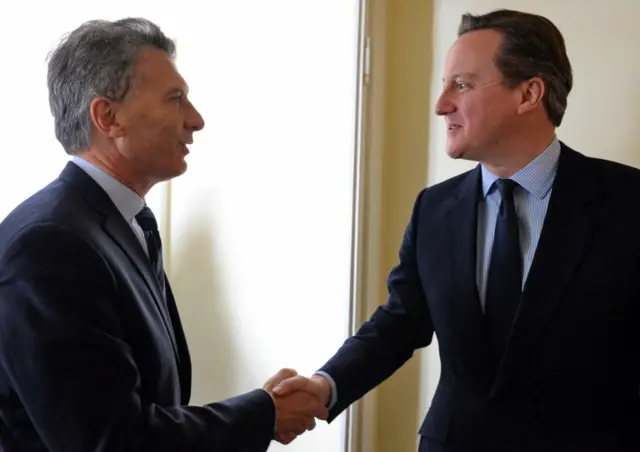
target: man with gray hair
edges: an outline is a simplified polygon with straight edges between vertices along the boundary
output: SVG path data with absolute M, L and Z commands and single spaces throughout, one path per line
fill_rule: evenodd
M 313 397 L 301 391 L 289 397 L 275 397 L 271 389 L 282 380 L 296 373 L 284 368 L 261 388 L 237 397 L 202 406 L 190 406 L 191 370 L 189 354 L 172 291 L 163 269 L 160 237 L 154 216 L 143 197 L 154 184 L 179 176 L 186 170 L 185 158 L 194 133 L 204 128 L 204 120 L 189 100 L 187 85 L 174 67 L 174 45 L 155 24 L 142 19 L 111 21 L 89 21 L 70 33 L 50 56 L 48 72 L 49 98 L 58 140 L 72 159 L 56 180 L 20 205 L 0 224 L 0 450 L 7 452 L 47 451 L 52 452 L 188 451 L 192 452 L 265 451 L 273 438 L 286 444 L 314 425 L 314 417 L 327 418 L 327 409 Z

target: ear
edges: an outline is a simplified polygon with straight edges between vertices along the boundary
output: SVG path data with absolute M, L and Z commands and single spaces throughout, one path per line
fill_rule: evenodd
M 521 95 L 521 101 L 518 107 L 518 114 L 524 114 L 533 110 L 541 104 L 545 93 L 545 85 L 542 79 L 538 77 L 534 77 L 522 83 L 520 91 Z
M 93 100 L 90 105 L 90 112 L 93 123 L 99 133 L 111 138 L 118 138 L 122 136 L 124 131 L 122 125 L 118 122 L 116 113 L 119 106 L 116 102 L 104 97 L 98 97 Z

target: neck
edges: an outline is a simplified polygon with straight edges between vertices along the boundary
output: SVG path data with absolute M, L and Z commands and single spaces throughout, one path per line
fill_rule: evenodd
M 488 170 L 494 174 L 503 178 L 509 178 L 525 167 L 543 152 L 551 143 L 555 137 L 555 130 L 533 137 L 529 137 L 524 140 L 500 146 L 505 152 L 487 159 L 479 162 Z
M 132 190 L 144 199 L 144 198 L 153 185 L 151 181 L 138 172 L 134 166 L 127 162 L 122 162 L 122 158 L 117 158 L 111 153 L 99 151 L 93 148 L 91 148 L 77 156 L 82 158 L 108 174 L 115 179 Z

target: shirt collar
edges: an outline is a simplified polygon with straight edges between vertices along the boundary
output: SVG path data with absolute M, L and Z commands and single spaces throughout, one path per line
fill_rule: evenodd
M 107 194 L 127 222 L 131 222 L 135 216 L 141 211 L 145 204 L 145 200 L 128 187 L 118 181 L 110 175 L 89 162 L 75 155 L 71 161 L 88 174 Z
M 533 195 L 541 199 L 545 197 L 551 188 L 556 174 L 561 148 L 559 140 L 555 136 L 550 145 L 530 163 L 515 174 L 511 178 L 527 191 Z M 488 195 L 496 180 L 501 178 L 491 172 L 483 165 L 481 166 L 482 178 L 482 185 L 484 198 Z

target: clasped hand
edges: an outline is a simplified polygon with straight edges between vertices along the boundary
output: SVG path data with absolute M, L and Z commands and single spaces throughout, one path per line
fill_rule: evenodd
M 282 444 L 288 444 L 306 431 L 315 429 L 315 419 L 327 420 L 328 416 L 327 404 L 330 396 L 330 389 L 327 381 L 321 376 L 306 377 L 297 375 L 296 371 L 292 369 L 282 369 L 265 383 L 264 388 L 273 398 L 276 409 L 276 426 L 275 439 Z

